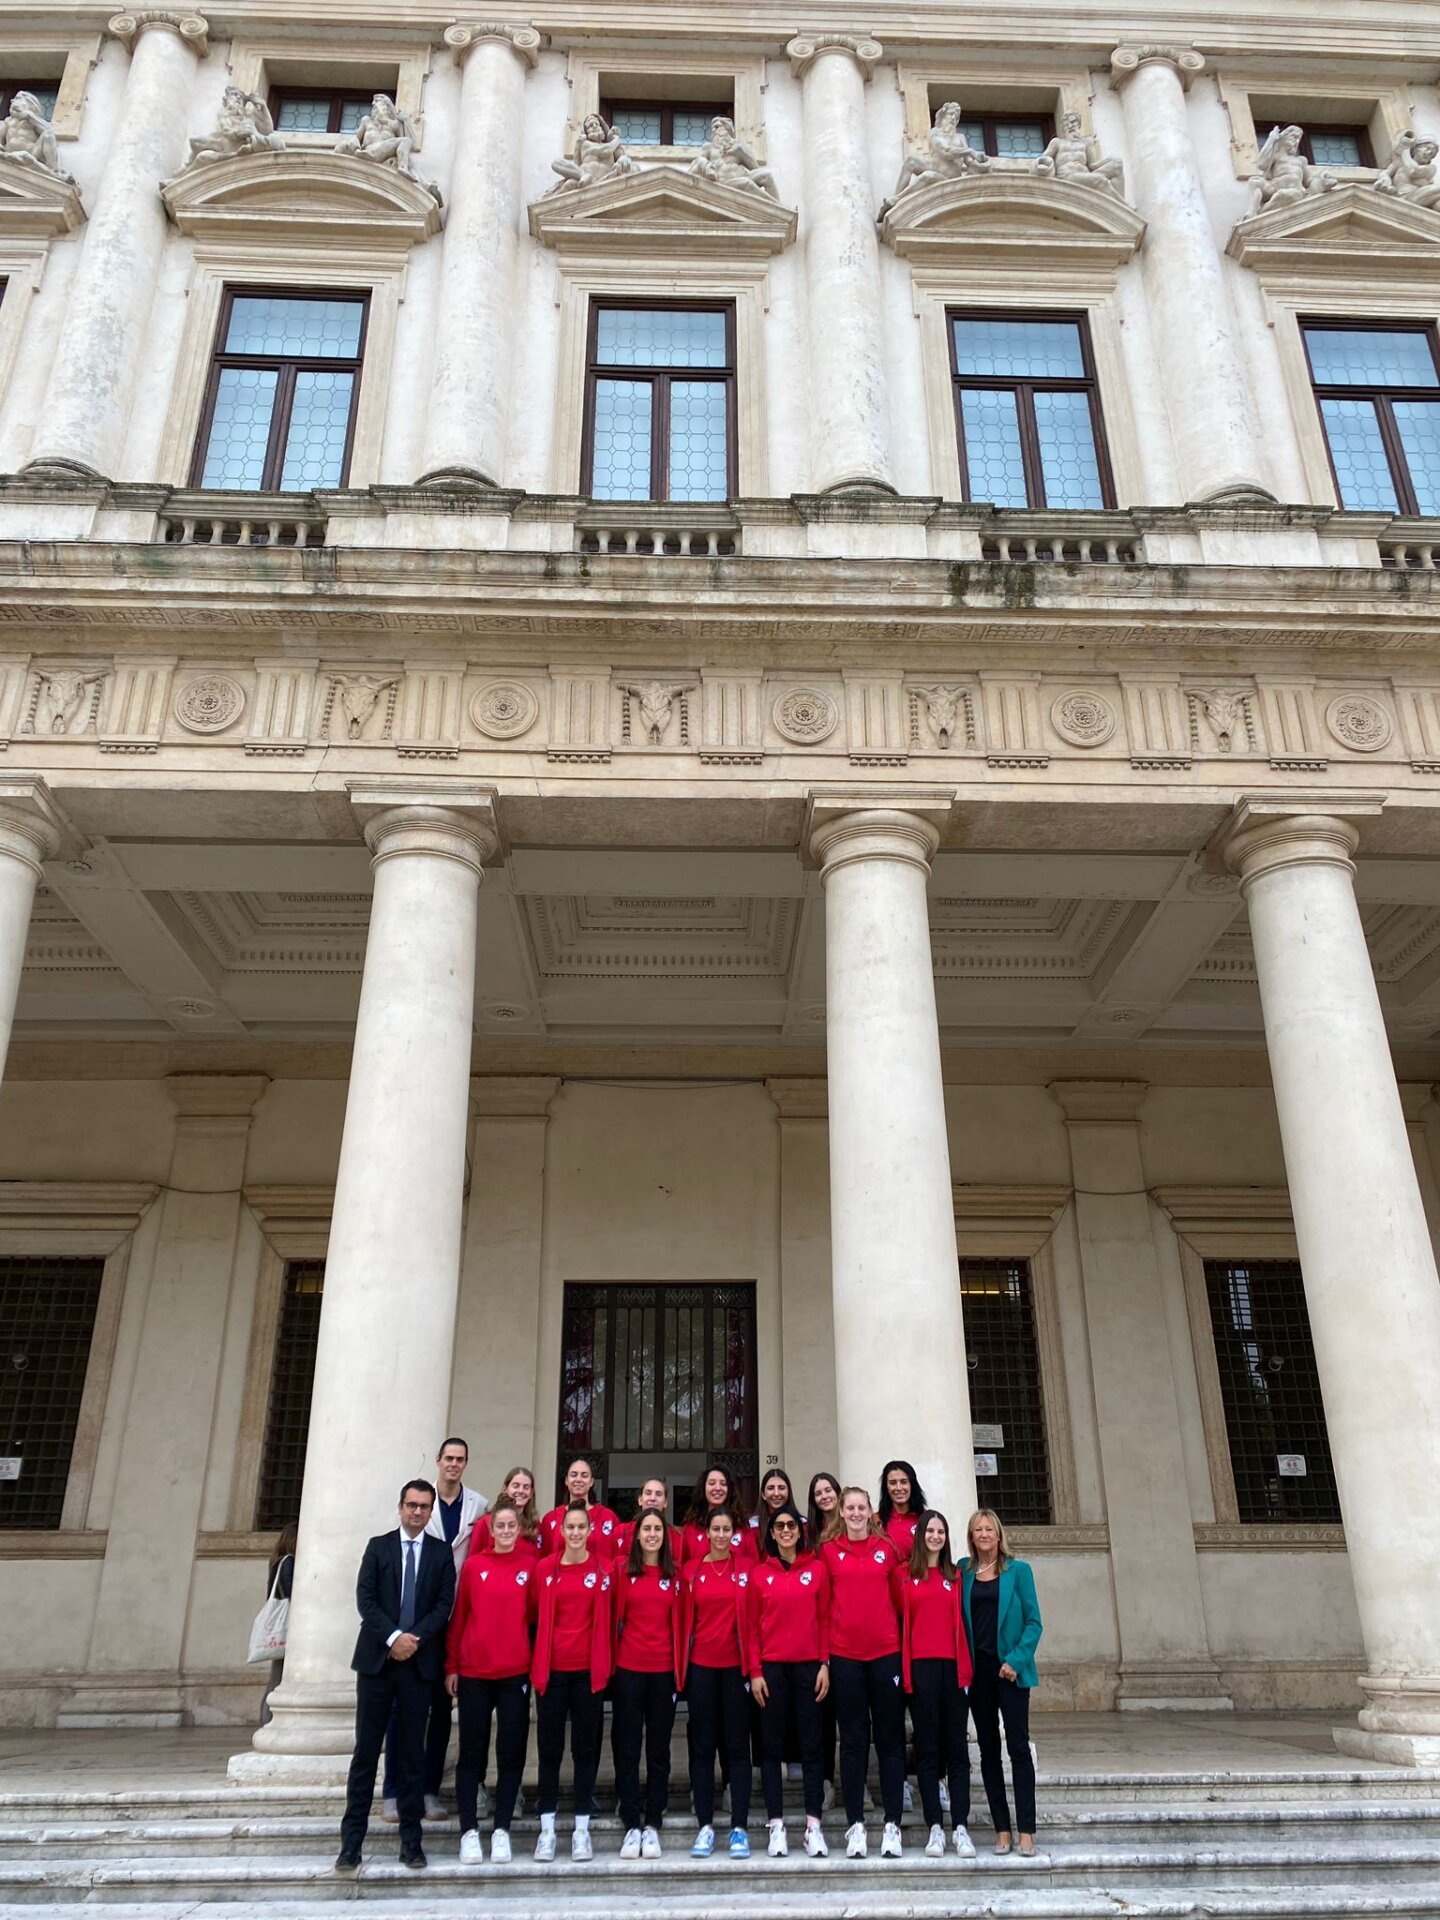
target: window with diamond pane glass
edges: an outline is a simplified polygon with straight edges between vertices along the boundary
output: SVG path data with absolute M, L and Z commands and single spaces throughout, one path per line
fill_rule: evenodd
M 953 325 L 958 373 L 1009 379 L 1083 379 L 1085 368 L 1078 324 L 1070 321 L 1034 321 L 997 315 L 983 318 L 955 318 Z
M 718 115 L 728 115 L 733 111 L 728 101 L 704 102 L 637 101 L 606 99 L 601 100 L 600 114 L 626 145 L 633 146 L 701 147 L 709 140 L 712 120 Z
M 1206 1260 L 1205 1277 L 1239 1518 L 1244 1523 L 1287 1522 L 1338 1523 L 1341 1518 L 1300 1265 L 1294 1259 L 1232 1260 Z
M 297 89 L 277 89 L 271 94 L 270 107 L 275 127 L 279 132 L 353 133 L 369 110 L 372 96 L 367 91 L 323 91 L 309 92 Z
M 278 1530 L 298 1519 L 306 1454 L 315 1364 L 323 1296 L 325 1265 L 324 1260 L 293 1260 L 286 1263 L 283 1292 L 277 1328 L 262 1452 L 255 1525 L 258 1530 Z
M 226 294 L 193 484 L 241 491 L 302 490 L 343 485 L 347 476 L 367 312 L 365 297 L 237 291 Z
M 1313 164 L 1323 167 L 1357 167 L 1366 164 L 1362 156 L 1361 142 L 1357 134 L 1348 130 L 1315 128 L 1309 134 Z
M 1033 116 L 967 113 L 960 122 L 960 129 L 968 145 L 975 151 L 998 157 L 1034 158 L 1042 154 L 1053 135 L 1053 121 L 1047 116 Z
M 1047 506 L 1098 510 L 1103 504 L 1088 394 L 1080 390 L 1036 391 L 1033 402 Z
M 57 81 L 6 80 L 0 83 L 0 118 L 8 115 L 16 95 L 23 92 L 29 93 L 35 100 L 43 116 L 52 121 L 58 100 L 59 85 Z
M 629 145 L 661 145 L 662 116 L 658 107 L 616 107 L 603 115 L 621 141 Z
M 1301 323 L 1311 374 L 1340 504 L 1345 508 L 1433 516 L 1440 512 L 1440 366 L 1437 362 L 1433 329 L 1422 327 L 1343 325 L 1318 321 Z
M 104 1269 L 101 1258 L 21 1256 L 0 1258 L 0 1456 L 21 1461 L 18 1479 L 0 1481 L 0 1529 L 51 1530 L 60 1529 Z
M 961 1258 L 959 1267 L 973 1424 L 1000 1429 L 1000 1442 L 975 1449 L 995 1456 L 997 1474 L 978 1481 L 979 1501 L 996 1509 L 1007 1524 L 1046 1525 L 1053 1519 L 1043 1392 L 1035 1331 L 1031 1272 L 1028 1260 L 1005 1258 Z
M 1113 504 L 1099 420 L 1098 398 L 1085 323 L 1082 317 L 988 313 L 950 314 L 950 338 L 965 498 L 1001 507 L 1094 510 Z
M 733 313 L 729 308 L 653 307 L 598 303 L 592 313 L 582 489 L 595 499 L 724 502 L 734 491 L 733 409 L 734 405 Z
M 1027 506 L 1026 481 L 1021 447 L 1017 397 L 1011 392 L 983 389 L 961 388 L 961 404 L 970 498 L 1010 507 Z

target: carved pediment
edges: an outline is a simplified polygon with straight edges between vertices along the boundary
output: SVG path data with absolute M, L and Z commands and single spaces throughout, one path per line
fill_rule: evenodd
M 76 185 L 38 167 L 0 155 L 0 237 L 48 238 L 74 230 L 85 220 L 85 214 Z
M 797 215 L 757 189 L 723 186 L 694 177 L 679 168 L 660 166 L 593 186 L 548 195 L 529 206 L 530 231 L 545 245 L 562 250 L 640 254 L 663 252 L 706 253 L 725 258 L 779 253 L 794 239 Z
M 331 151 L 290 150 L 233 157 L 188 168 L 162 186 L 164 202 L 180 231 L 194 236 L 290 243 L 351 241 L 369 246 L 409 247 L 440 231 L 441 211 L 431 192 L 392 167 Z
M 1107 188 L 1079 186 L 1030 174 L 1002 174 L 997 171 L 909 190 L 886 209 L 880 222 L 882 238 L 902 257 L 939 264 L 1038 260 L 1117 267 L 1134 254 L 1144 236 L 1145 222 L 1133 207 Z
M 1339 276 L 1402 278 L 1440 276 L 1440 212 L 1379 191 L 1367 183 L 1353 183 L 1239 221 L 1226 248 L 1229 255 L 1245 266 L 1283 271 L 1329 268 Z

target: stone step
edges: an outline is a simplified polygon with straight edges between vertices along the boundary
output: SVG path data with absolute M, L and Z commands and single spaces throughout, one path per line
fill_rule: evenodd
M 0 1861 L 0 1912 L 11 1906 L 69 1901 L 301 1901 L 382 1894 L 434 1909 L 440 1899 L 482 1901 L 485 1912 L 529 1911 L 571 1915 L 583 1901 L 601 1901 L 612 1914 L 661 1904 L 668 1915 L 696 1902 L 723 1904 L 729 1914 L 742 1899 L 747 1912 L 789 1913 L 796 1898 L 822 1890 L 831 1912 L 854 1905 L 862 1889 L 867 1913 L 872 1895 L 948 1901 L 950 1912 L 989 1910 L 1005 1890 L 1109 1895 L 1112 1913 L 1132 1907 L 1132 1895 L 1269 1894 L 1277 1913 L 1303 1891 L 1427 1897 L 1440 1912 L 1440 1840 L 1398 1840 L 1361 1830 L 1346 1838 L 1229 1846 L 1049 1844 L 1035 1862 L 981 1853 L 975 1860 L 928 1861 L 914 1838 L 899 1862 L 878 1858 L 878 1831 L 871 1834 L 872 1854 L 865 1862 L 809 1860 L 799 1853 L 774 1861 L 758 1850 L 749 1862 L 691 1860 L 688 1833 L 671 1832 L 661 1861 L 624 1863 L 603 1845 L 592 1863 L 579 1866 L 568 1859 L 568 1835 L 556 1863 L 542 1867 L 522 1853 L 511 1866 L 462 1867 L 448 1847 L 432 1849 L 432 1865 L 422 1874 L 400 1866 L 392 1837 L 367 1844 L 366 1864 L 354 1882 L 335 1877 L 330 1849 L 284 1854 L 14 1860 Z
M 1203 1844 L 1225 1847 L 1383 1834 L 1388 1844 L 1440 1838 L 1440 1803 L 1420 1803 L 1264 1807 L 1188 1805 L 1132 1809 L 1041 1806 L 1046 1846 L 1081 1845 Z M 92 1858 L 99 1854 L 146 1856 L 287 1853 L 333 1848 L 338 1826 L 339 1805 L 320 1813 L 114 1819 L 0 1819 L 0 1862 L 42 1855 L 47 1859 Z M 426 1821 L 427 1844 L 443 1856 L 458 1847 L 458 1821 Z M 618 1850 L 620 1827 L 617 1819 L 604 1814 L 591 1826 L 600 1850 Z M 512 1827 L 516 1848 L 529 1850 L 539 1823 L 533 1815 L 517 1819 Z M 671 1844 L 688 1846 L 691 1828 L 677 1813 L 665 1831 Z M 908 1815 L 903 1828 L 907 1845 L 922 1845 L 925 1833 L 923 1818 Z M 832 1848 L 841 1844 L 845 1822 L 839 1813 L 827 1815 L 824 1828 Z M 979 1848 L 989 1848 L 992 1833 L 983 1813 L 974 1814 L 971 1827 Z M 372 1847 L 388 1846 L 395 1838 L 394 1829 L 376 1819 L 371 1830 Z M 762 1845 L 766 1834 L 763 1814 L 756 1808 L 751 1817 L 752 1845 Z M 804 1819 L 797 1809 L 787 1814 L 792 1843 L 798 1847 Z M 569 1831 L 568 1817 L 561 1816 L 561 1835 Z M 491 1823 L 486 1818 L 480 1828 L 488 1836 Z

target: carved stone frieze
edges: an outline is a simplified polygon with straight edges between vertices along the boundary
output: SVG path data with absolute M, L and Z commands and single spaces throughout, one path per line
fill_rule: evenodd
M 835 701 L 823 690 L 811 687 L 800 687 L 781 695 L 772 706 L 772 718 L 775 728 L 785 739 L 802 746 L 817 745 L 830 737 L 839 722 L 839 711 Z
M 27 715 L 21 732 L 49 736 L 72 736 L 96 731 L 102 689 L 109 676 L 106 669 L 51 668 L 35 672 Z
M 637 738 L 650 747 L 665 745 L 686 749 L 690 746 L 690 719 L 688 697 L 694 690 L 694 682 L 675 683 L 658 680 L 616 683 L 622 696 L 621 735 L 622 743 L 629 744 Z M 672 721 L 679 723 L 672 738 Z
M 368 739 L 389 741 L 393 734 L 396 700 L 400 683 L 400 675 L 363 674 L 330 674 L 319 720 L 319 734 L 322 739 L 334 738 L 352 743 Z
M 968 688 L 944 684 L 914 685 L 910 689 L 910 738 L 912 746 L 921 745 L 921 715 L 938 748 L 945 752 L 955 743 L 973 748 L 977 741 L 974 697 Z
M 1191 751 L 1198 754 L 1202 749 L 1202 724 L 1219 752 L 1254 750 L 1258 743 L 1252 703 L 1249 693 L 1217 687 L 1187 690 L 1186 697 L 1188 711 Z
M 1061 695 L 1053 703 L 1050 710 L 1051 724 L 1062 739 L 1077 747 L 1094 748 L 1102 745 L 1113 736 L 1118 721 L 1113 705 L 1101 694 L 1078 688 Z
M 708 669 L 701 673 L 701 736 L 698 755 L 703 763 L 718 765 L 759 765 L 764 757 L 762 736 L 763 724 L 761 683 L 757 675 Z
M 984 714 L 984 740 L 987 763 L 994 768 L 1046 768 L 1050 757 L 1041 721 L 1038 692 L 1040 675 L 980 673 Z
M 188 731 L 200 734 L 217 734 L 226 730 L 241 718 L 246 704 L 245 690 L 236 679 L 221 675 L 210 675 L 187 682 L 177 693 L 174 704 L 175 719 Z
M 1325 722 L 1329 731 L 1339 743 L 1357 752 L 1373 753 L 1388 745 L 1394 730 L 1391 717 L 1381 702 L 1365 694 L 1347 693 L 1331 699 L 1325 707 Z
M 529 685 L 516 681 L 496 681 L 477 689 L 470 703 L 471 719 L 477 730 L 491 739 L 506 740 L 517 738 L 530 730 L 539 716 L 539 700 Z

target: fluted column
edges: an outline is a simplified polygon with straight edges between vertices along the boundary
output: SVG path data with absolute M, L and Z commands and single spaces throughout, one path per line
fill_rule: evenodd
M 0 1078 L 3 1078 L 36 889 L 42 875 L 42 862 L 58 853 L 61 835 L 41 781 L 22 777 L 0 780 Z
M 28 467 L 117 478 L 148 318 L 159 274 L 168 221 L 158 188 L 184 160 L 191 91 L 198 57 L 205 52 L 207 23 L 200 15 L 183 12 L 141 11 L 114 16 L 108 30 L 132 50 L 118 119 L 70 291 Z
M 450 26 L 443 37 L 456 51 L 463 73 L 459 131 L 450 185 L 436 328 L 435 354 L 420 483 L 502 485 L 516 302 L 514 282 L 520 202 L 526 72 L 536 64 L 541 36 L 529 25 L 483 22 Z
M 365 1539 L 393 1508 L 405 1476 L 426 1471 L 448 1414 L 462 1232 L 479 879 L 498 842 L 487 797 L 439 788 L 429 803 L 395 793 L 354 794 L 373 856 L 374 887 L 326 1267 L 285 1674 L 271 1702 L 275 1719 L 255 1734 L 255 1751 L 231 1759 L 232 1775 L 327 1773 L 335 1764 L 305 1756 L 344 1756 L 353 1741 L 354 1685 L 349 1666 L 356 1630 L 354 1583 Z
M 1127 140 L 1126 179 L 1148 226 L 1141 261 L 1186 502 L 1202 501 L 1237 490 L 1266 496 L 1258 433 L 1252 414 L 1217 250 L 1188 125 L 1185 95 L 1194 76 L 1204 70 L 1205 58 L 1193 49 L 1167 46 L 1121 46 L 1112 54 L 1112 87 L 1122 91 Z
M 872 1488 L 882 1463 L 894 1455 L 912 1460 L 928 1493 L 959 1529 L 975 1502 L 967 1371 L 926 890 L 930 864 L 950 802 L 948 797 L 897 795 L 894 807 L 866 805 L 864 796 L 818 796 L 812 805 L 809 851 L 820 863 L 825 899 L 831 1263 L 840 1465 L 843 1480 Z
M 805 171 L 804 253 L 808 298 L 812 488 L 819 492 L 860 486 L 894 491 L 875 198 L 867 155 L 864 88 L 883 47 L 867 36 L 819 34 L 793 38 L 787 49 L 794 72 L 801 77 Z
M 1389 1762 L 1440 1765 L 1440 1393 L 1440 1285 L 1353 883 L 1358 830 L 1347 817 L 1379 812 L 1379 800 L 1336 795 L 1334 812 L 1324 811 L 1325 796 L 1307 796 L 1287 809 L 1278 799 L 1243 803 L 1225 848 L 1239 876 L 1249 912 L 1270 1063 L 1305 1291 L 1366 1656 L 1360 1726 L 1336 1729 L 1341 1750 Z

